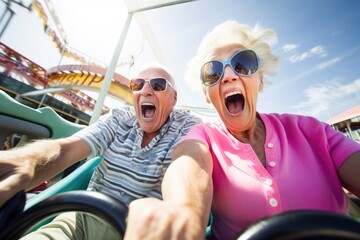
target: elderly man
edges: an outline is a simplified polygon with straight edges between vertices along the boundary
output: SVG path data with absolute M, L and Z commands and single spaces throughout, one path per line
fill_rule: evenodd
M 130 81 L 130 88 L 133 93 L 133 99 L 134 107 L 115 108 L 105 117 L 70 137 L 56 140 L 40 140 L 22 147 L 7 151 L 0 151 L 0 206 L 17 192 L 23 189 L 29 189 L 54 176 L 73 164 L 90 155 L 102 155 L 103 159 L 91 178 L 88 190 L 111 194 L 127 204 L 136 199 L 147 197 L 162 198 L 161 189 L 162 178 L 171 161 L 171 152 L 174 147 L 193 125 L 201 121 L 183 110 L 174 109 L 177 99 L 177 92 L 172 74 L 164 67 L 158 64 L 152 64 L 143 68 L 135 78 Z M 75 213 L 67 213 L 59 216 L 44 229 L 39 230 L 32 234 L 47 236 L 46 232 L 54 233 L 57 239 L 66 237 L 64 224 L 76 224 L 76 230 L 71 233 L 71 238 L 80 238 L 109 239 L 113 237 L 113 231 L 109 231 L 98 219 L 89 216 L 80 221 Z M 82 227 L 83 231 L 79 231 Z

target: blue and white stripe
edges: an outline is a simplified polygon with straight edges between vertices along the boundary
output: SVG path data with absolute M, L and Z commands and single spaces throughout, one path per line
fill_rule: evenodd
M 133 108 L 127 107 L 120 109 L 115 108 L 106 116 L 102 118 L 97 122 L 77 133 L 76 136 L 82 139 L 90 146 L 93 155 L 102 155 L 103 159 L 95 171 L 90 181 L 88 190 L 97 191 L 113 195 L 128 205 L 133 200 L 145 197 L 153 197 L 161 199 L 161 182 L 164 175 L 165 171 L 171 162 L 171 152 L 173 148 L 179 141 L 189 130 L 194 125 L 201 122 L 201 120 L 185 111 L 176 109 L 171 113 L 169 119 L 161 129 L 159 134 L 145 147 L 141 148 L 143 132 L 138 123 Z

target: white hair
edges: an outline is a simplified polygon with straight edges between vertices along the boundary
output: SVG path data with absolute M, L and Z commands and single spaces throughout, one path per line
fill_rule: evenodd
M 218 25 L 210 32 L 206 34 L 199 46 L 196 54 L 189 62 L 187 66 L 186 76 L 186 81 L 191 81 L 193 85 L 194 81 L 200 82 L 200 69 L 203 64 L 209 60 L 208 57 L 209 53 L 219 48 L 233 44 L 240 44 L 246 48 L 254 50 L 260 59 L 260 70 L 264 76 L 272 76 L 276 75 L 275 69 L 278 65 L 279 61 L 278 57 L 272 54 L 271 50 L 271 46 L 277 42 L 277 37 L 274 31 L 270 29 L 262 29 L 258 23 L 253 28 L 248 25 L 239 23 L 239 22 L 232 20 L 228 20 Z

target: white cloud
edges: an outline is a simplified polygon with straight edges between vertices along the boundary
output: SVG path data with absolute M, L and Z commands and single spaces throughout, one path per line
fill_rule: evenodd
M 340 57 L 336 57 L 336 58 L 331 59 L 327 61 L 322 62 L 316 66 L 316 69 L 321 70 L 331 66 L 336 63 L 342 60 L 341 59 Z
M 297 44 L 287 44 L 283 46 L 282 49 L 284 53 L 285 53 L 295 50 L 297 48 L 298 48 L 299 45 Z
M 301 72 L 302 73 L 298 74 L 292 78 L 290 78 L 285 81 L 281 84 L 278 85 L 278 87 L 284 87 L 290 85 L 290 84 L 306 77 L 314 72 L 319 71 L 331 66 L 336 63 L 343 60 L 344 59 L 349 58 L 360 50 L 360 46 L 356 46 L 355 48 L 350 49 L 343 54 L 327 61 L 322 62 L 313 68 L 311 68 Z M 319 49 L 318 52 L 320 52 Z
M 299 55 L 300 54 L 295 54 L 291 56 L 286 60 L 288 60 L 293 63 L 300 62 L 304 60 L 310 56 L 309 52 L 305 52 L 303 53 Z
M 344 85 L 338 80 L 329 81 L 306 89 L 304 92 L 307 100 L 302 102 L 295 106 L 292 107 L 297 110 L 299 114 L 310 115 L 310 116 L 319 117 L 324 114 L 328 116 L 336 110 L 340 108 L 344 102 L 348 102 L 347 99 L 352 99 L 352 101 L 358 101 L 360 98 L 359 91 L 360 93 L 360 78 L 348 84 Z
M 300 54 L 295 53 L 288 58 L 285 60 L 287 60 L 293 63 L 304 61 L 305 59 L 313 57 L 325 57 L 327 56 L 327 52 L 325 48 L 325 47 L 319 45 L 317 46 L 316 46 L 307 51 Z
M 327 55 L 326 49 L 322 46 L 316 46 L 309 50 L 310 53 L 316 56 L 324 57 L 328 56 Z

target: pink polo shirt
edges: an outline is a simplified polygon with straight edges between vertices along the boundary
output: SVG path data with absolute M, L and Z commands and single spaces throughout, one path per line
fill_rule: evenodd
M 339 213 L 347 213 L 347 203 L 338 176 L 337 171 L 347 157 L 353 153 L 360 150 L 360 145 L 335 130 L 330 126 L 310 117 L 283 114 L 259 114 L 266 127 L 266 141 L 264 146 L 266 154 L 266 170 L 263 166 L 250 145 L 242 143 L 229 133 L 223 123 L 207 123 L 195 126 L 189 132 L 185 139 L 197 139 L 208 145 L 213 159 L 213 182 L 214 192 L 212 208 L 213 220 L 212 230 L 218 239 L 233 239 L 243 230 L 263 217 L 289 210 L 302 209 L 313 209 L 331 211 Z

